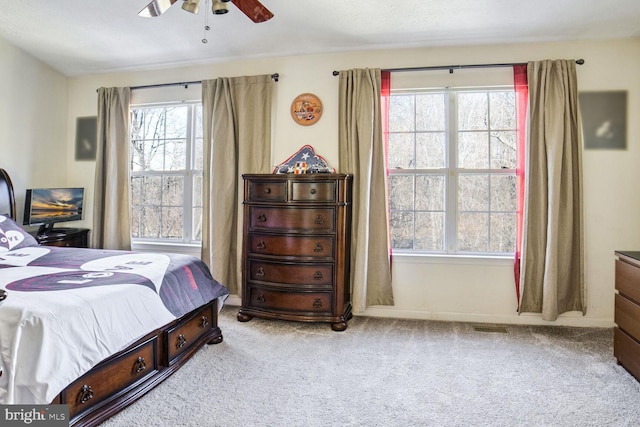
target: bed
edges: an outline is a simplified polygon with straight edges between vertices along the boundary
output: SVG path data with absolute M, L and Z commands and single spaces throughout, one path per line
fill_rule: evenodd
M 220 343 L 223 338 L 218 323 L 218 314 L 229 291 L 213 278 L 205 264 L 198 258 L 182 255 L 42 246 L 15 222 L 16 213 L 13 186 L 6 170 L 0 169 L 0 404 L 68 404 L 70 426 L 94 426 L 131 404 L 178 369 L 203 345 Z

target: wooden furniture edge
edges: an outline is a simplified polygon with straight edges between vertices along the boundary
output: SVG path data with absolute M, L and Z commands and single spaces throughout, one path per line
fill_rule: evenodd
M 115 361 L 122 355 L 134 349 L 143 343 L 157 336 L 158 348 L 156 354 L 158 371 L 141 381 L 125 388 L 114 392 L 100 403 L 76 415 L 70 415 L 70 427 L 94 427 L 126 408 L 142 397 L 179 369 L 188 361 L 206 344 L 217 344 L 223 341 L 222 332 L 218 325 L 218 299 L 197 308 L 178 319 L 164 326 L 153 331 L 139 339 L 126 348 L 102 361 L 81 377 L 74 381 L 74 383 L 86 376 L 99 374 L 102 369 Z M 199 311 L 210 304 L 214 305 L 213 309 L 215 317 L 211 330 L 192 343 L 189 348 L 171 363 L 167 363 L 165 346 L 166 332 L 190 319 Z M 71 385 L 61 391 L 51 403 L 64 405 Z

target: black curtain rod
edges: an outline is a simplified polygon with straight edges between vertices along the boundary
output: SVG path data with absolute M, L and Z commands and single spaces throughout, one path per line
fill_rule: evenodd
M 149 85 L 133 86 L 129 88 L 132 90 L 143 89 L 176 86 L 183 86 L 187 89 L 189 85 L 201 84 L 201 81 L 189 81 L 187 82 L 179 82 L 169 83 L 153 84 Z
M 130 88 L 131 90 L 142 89 L 162 87 L 177 86 L 184 86 L 186 89 L 190 85 L 201 84 L 201 81 L 190 81 L 188 82 L 183 82 L 165 83 L 148 85 L 134 86 Z M 275 82 L 279 82 L 279 73 L 275 73 L 270 76 Z
M 405 68 L 386 69 L 383 71 L 396 72 L 419 71 L 444 70 L 449 70 L 450 74 L 456 69 L 490 68 L 499 67 L 511 67 L 517 65 L 527 65 L 526 61 L 525 63 L 509 63 L 487 64 L 456 65 L 440 66 L 413 67 Z M 584 59 L 578 59 L 575 64 L 581 65 L 585 63 Z M 333 76 L 338 76 L 340 72 L 338 71 L 333 71 Z

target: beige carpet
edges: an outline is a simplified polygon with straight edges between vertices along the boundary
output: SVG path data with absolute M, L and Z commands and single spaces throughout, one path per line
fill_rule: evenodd
M 255 319 L 246 323 L 236 322 L 237 306 L 222 309 L 220 323 L 224 336 L 223 343 L 202 349 L 182 369 L 132 406 L 104 423 L 104 427 L 165 426 L 494 426 L 640 426 L 640 384 L 614 361 L 612 344 L 612 330 L 557 327 L 506 326 L 506 331 L 496 331 L 491 328 L 479 330 L 472 324 L 354 317 L 345 332 L 333 332 L 327 324 L 311 324 Z

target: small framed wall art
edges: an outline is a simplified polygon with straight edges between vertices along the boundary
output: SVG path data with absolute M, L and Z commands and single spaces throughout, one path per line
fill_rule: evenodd
M 313 125 L 315 123 L 319 120 L 323 112 L 322 103 L 316 95 L 309 93 L 304 93 L 297 96 L 293 101 L 291 105 L 291 115 L 294 121 L 299 124 L 305 126 Z
M 609 149 L 622 150 L 626 149 L 627 144 L 626 140 L 627 128 L 627 91 L 602 91 L 600 92 L 583 92 L 579 93 L 579 100 L 583 124 L 585 149 Z
M 88 160 L 96 160 L 97 130 L 97 116 L 91 116 L 89 117 L 78 117 L 76 123 L 76 141 L 75 145 L 76 150 L 75 157 L 77 161 Z

